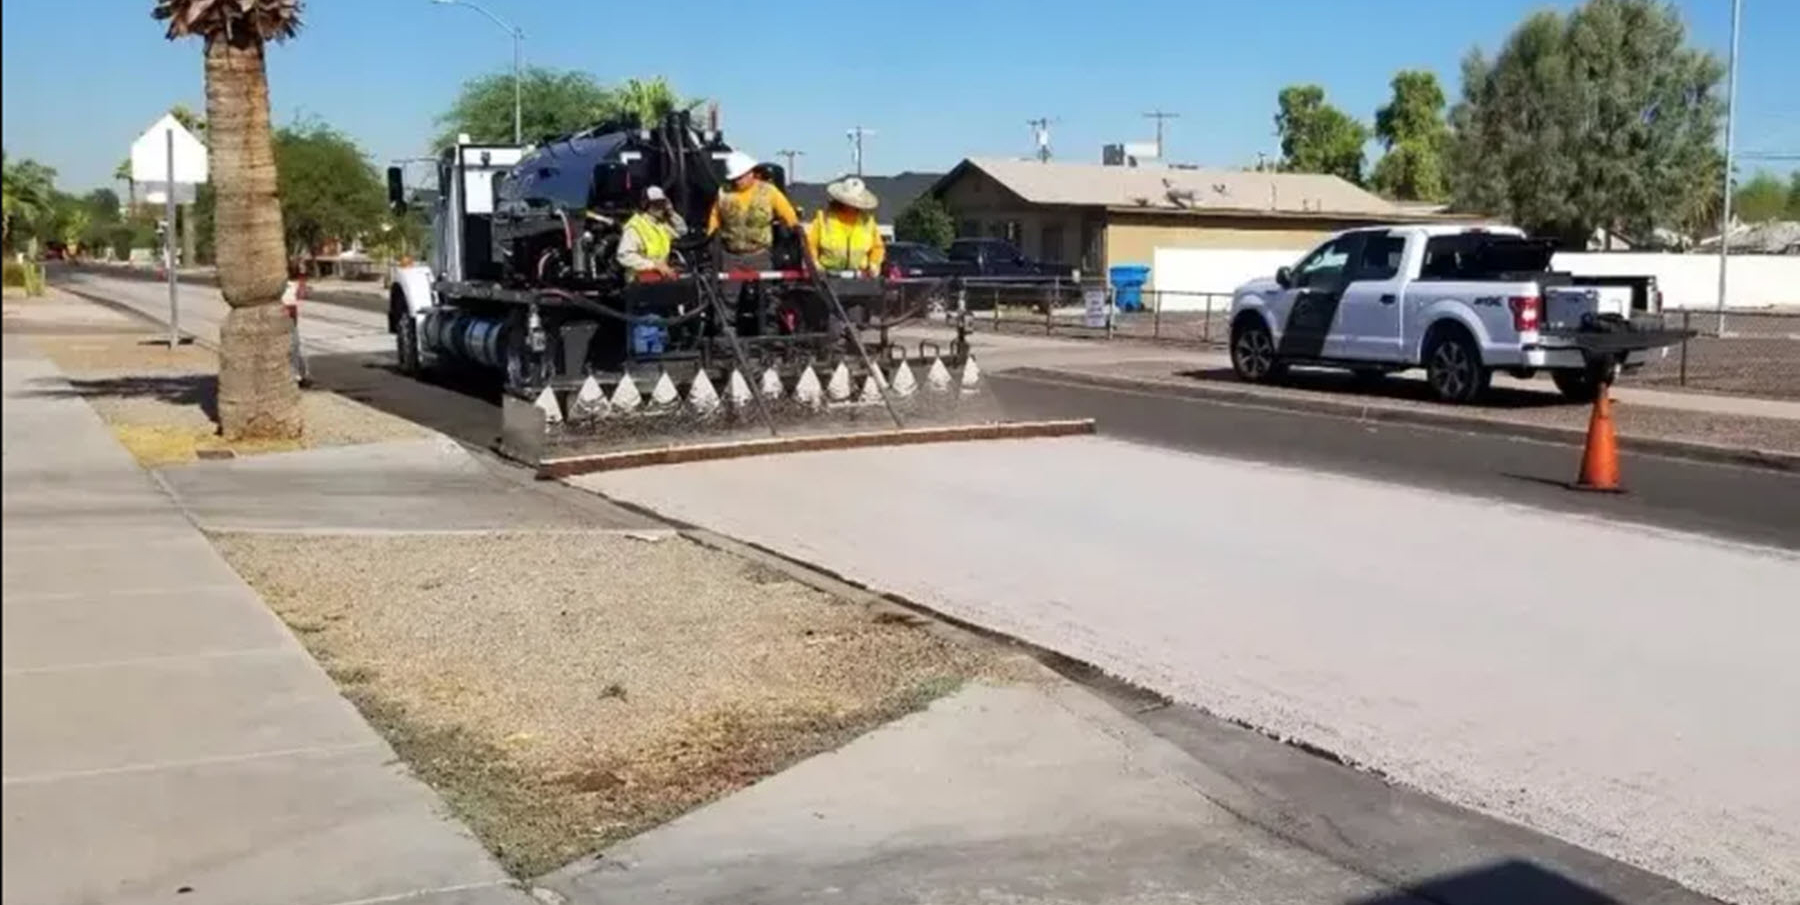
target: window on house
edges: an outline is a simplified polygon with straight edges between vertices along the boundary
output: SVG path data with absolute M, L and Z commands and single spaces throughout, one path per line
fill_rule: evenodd
M 966 219 L 957 222 L 957 237 L 979 237 L 982 233 L 982 226 L 979 220 L 971 219 Z

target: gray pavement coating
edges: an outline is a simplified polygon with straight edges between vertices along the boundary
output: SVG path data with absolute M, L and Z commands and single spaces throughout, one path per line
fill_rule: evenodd
M 1800 665 L 1786 648 L 1800 621 L 1779 590 L 1800 585 L 1800 556 L 1769 548 L 1252 461 L 1199 456 L 1098 438 L 879 449 L 654 468 L 575 478 L 578 485 L 775 551 L 989 629 L 1068 655 L 1186 704 L 1333 752 L 1413 787 L 1572 842 L 1737 902 L 1775 905 L 1800 896 L 1800 775 L 1781 766 L 1800 759 Z M 870 488 L 907 488 L 871 505 Z

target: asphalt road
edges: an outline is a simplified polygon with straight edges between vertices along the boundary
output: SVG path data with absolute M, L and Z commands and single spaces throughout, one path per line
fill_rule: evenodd
M 1580 450 L 1573 446 L 1447 429 L 1363 422 L 1348 418 L 1137 391 L 1092 388 L 1043 380 L 991 376 L 990 381 L 1011 417 L 1093 417 L 1104 435 L 1175 449 L 1358 476 L 1545 508 L 1800 550 L 1800 474 L 1636 454 L 1624 455 L 1625 495 L 1590 495 L 1565 489 L 1578 467 Z M 317 344 L 308 364 L 316 384 L 481 447 L 492 443 L 498 432 L 498 396 L 490 380 L 445 373 L 420 382 L 392 372 L 392 352 L 362 352 L 380 341 L 373 315 L 384 314 L 379 299 L 318 297 L 306 309 L 305 319 L 327 333 L 345 333 L 345 340 Z M 325 352 L 319 346 L 360 351 Z M 108 292 L 126 288 L 114 282 Z
M 1568 490 L 1582 454 L 1578 447 L 1456 430 L 1363 422 L 1354 419 L 1143 392 L 1102 389 L 1039 380 L 991 376 L 990 381 L 1010 417 L 1093 417 L 1104 435 L 1180 450 L 1359 476 L 1550 509 L 1707 534 L 1723 538 L 1800 549 L 1800 474 L 1636 454 L 1624 455 L 1622 466 L 1628 493 L 1600 496 Z M 498 395 L 486 381 L 448 374 L 417 382 L 393 373 L 390 355 L 313 355 L 309 363 L 316 384 L 476 445 L 489 445 L 498 433 Z
M 1043 380 L 996 377 L 993 381 L 1011 417 L 1094 417 L 1104 435 L 1185 451 L 1351 475 L 1534 506 L 1800 550 L 1800 474 L 1637 454 L 1622 456 L 1625 494 L 1595 495 L 1566 489 L 1578 468 L 1582 450 L 1574 446 L 1456 430 L 1390 424 L 1144 392 L 1094 388 Z

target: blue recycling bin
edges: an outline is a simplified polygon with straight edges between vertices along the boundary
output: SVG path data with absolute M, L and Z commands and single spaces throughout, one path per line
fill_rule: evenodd
M 1113 288 L 1115 305 L 1119 311 L 1143 311 L 1142 291 L 1150 275 L 1151 267 L 1144 265 L 1118 265 L 1110 268 L 1109 273 L 1111 284 Z

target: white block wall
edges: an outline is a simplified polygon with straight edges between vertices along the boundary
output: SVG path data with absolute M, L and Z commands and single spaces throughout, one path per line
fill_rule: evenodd
M 1263 250 L 1159 248 L 1155 251 L 1150 288 L 1162 291 L 1164 311 L 1202 310 L 1207 302 L 1199 295 L 1183 296 L 1178 293 L 1228 293 L 1250 279 L 1271 276 L 1279 266 L 1295 264 L 1309 249 Z M 1716 304 L 1719 259 L 1716 255 L 1611 252 L 1607 253 L 1559 253 L 1552 262 L 1556 269 L 1583 275 L 1654 275 L 1663 293 L 1665 307 L 1712 309 Z M 1800 308 L 1800 255 L 1733 255 L 1731 259 L 1727 305 L 1733 308 Z

